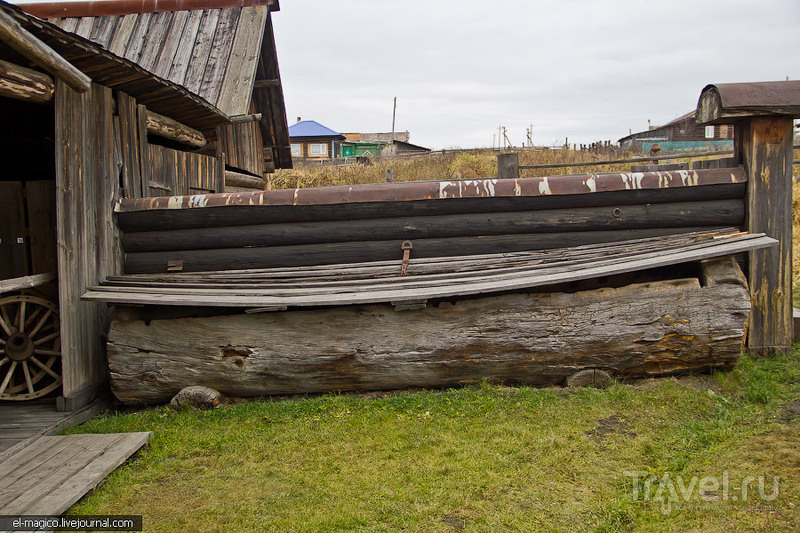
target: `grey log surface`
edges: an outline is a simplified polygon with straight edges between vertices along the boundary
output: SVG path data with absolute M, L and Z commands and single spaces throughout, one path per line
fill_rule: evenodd
M 226 170 L 224 180 L 225 178 L 226 191 L 229 191 L 228 187 L 239 187 L 249 189 L 266 190 L 266 181 L 262 178 L 234 171 Z
M 483 379 L 537 385 L 559 384 L 575 372 L 591 368 L 602 369 L 617 378 L 645 377 L 733 367 L 738 360 L 750 308 L 748 292 L 736 262 L 727 258 L 701 265 L 704 280 L 716 280 L 703 287 L 696 278 L 643 283 L 571 293 L 517 293 L 457 301 L 398 313 L 389 305 L 348 306 L 326 309 L 144 321 L 123 319 L 119 310 L 108 335 L 108 357 L 113 393 L 126 404 L 164 403 L 184 387 L 196 385 L 210 386 L 231 397 L 355 390 L 377 390 L 458 385 Z
M 741 199 L 745 197 L 746 182 L 660 189 L 637 189 L 568 195 L 468 198 L 450 198 L 443 200 L 415 200 L 383 201 L 326 205 L 247 205 L 243 204 L 197 209 L 164 209 L 117 212 L 117 220 L 121 230 L 125 232 L 159 231 L 167 228 L 180 229 L 233 226 L 290 222 L 313 222 L 343 220 L 357 220 L 399 217 L 562 209 L 653 204 Z
M 47 103 L 53 100 L 55 88 L 53 79 L 46 74 L 8 62 L 0 60 L 0 96 L 39 103 Z
M 207 139 L 201 132 L 193 128 L 187 126 L 177 121 L 149 110 L 146 111 L 146 122 L 147 132 L 171 140 L 196 148 L 203 148 L 207 143 Z
M 80 93 L 86 93 L 91 87 L 91 79 L 47 45 L 25 29 L 10 15 L 4 11 L 0 11 L 0 40 L 48 72 L 59 78 L 76 91 Z
M 123 235 L 123 246 L 126 253 L 145 252 L 311 244 L 337 242 L 456 237 L 511 234 L 684 227 L 689 226 L 739 226 L 745 222 L 744 200 L 739 199 L 697 202 L 597 207 L 532 211 L 387 218 L 368 220 L 331 221 L 204 228 L 128 233 Z M 232 184 L 229 178 L 230 171 L 226 171 L 226 185 Z
M 182 261 L 182 271 L 187 272 L 282 267 L 292 267 L 402 259 L 401 245 L 404 239 L 379 241 L 359 241 L 280 246 L 250 247 L 197 250 L 178 250 L 130 253 L 125 253 L 125 273 L 130 274 L 166 272 L 169 261 Z M 502 253 L 570 247 L 590 244 L 616 242 L 640 238 L 708 230 L 724 229 L 724 226 L 697 226 L 681 228 L 660 228 L 542 233 L 491 235 L 418 239 L 413 241 L 412 259 L 422 258 Z

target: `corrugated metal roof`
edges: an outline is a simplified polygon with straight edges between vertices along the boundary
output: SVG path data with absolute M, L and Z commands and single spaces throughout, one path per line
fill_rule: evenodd
M 182 86 L 203 98 L 228 115 L 234 116 L 248 113 L 262 41 L 269 13 L 269 6 L 257 6 L 181 11 L 90 17 L 55 18 L 48 20 L 63 29 L 90 40 L 112 53 L 135 63 L 156 75 Z
M 312 120 L 304 120 L 296 123 L 288 127 L 290 138 L 299 138 L 322 137 L 340 137 L 343 141 L 345 136 Z

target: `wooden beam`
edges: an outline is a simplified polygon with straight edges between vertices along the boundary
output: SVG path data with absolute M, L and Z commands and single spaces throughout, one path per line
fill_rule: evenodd
M 258 79 L 260 80 L 255 80 L 254 85 L 254 89 L 259 89 L 273 87 L 279 87 L 281 84 L 280 79 Z
M 152 134 L 197 148 L 201 148 L 207 145 L 207 139 L 201 132 L 168 117 L 161 115 L 150 110 L 147 110 L 146 122 L 148 134 Z
M 16 99 L 40 103 L 47 103 L 52 102 L 54 93 L 54 80 L 46 74 L 8 62 L 0 60 L 0 95 Z
M 3 280 L 0 280 L 0 294 L 2 294 L 18 290 L 34 288 L 50 282 L 56 279 L 56 274 L 50 271 L 49 273 L 39 274 Z
M 79 93 L 87 92 L 91 87 L 91 78 L 76 68 L 55 51 L 21 26 L 17 21 L 4 11 L 0 10 L 0 39 L 15 50 L 64 82 Z
M 237 124 L 253 122 L 257 122 L 262 119 L 262 115 L 260 112 L 255 114 L 249 114 L 237 115 L 230 117 L 231 124 Z
M 509 152 L 507 153 L 502 153 L 497 155 L 498 177 L 501 179 L 506 178 L 515 179 L 519 178 L 519 171 L 520 167 L 517 152 Z
M 226 187 L 243 187 L 261 190 L 265 190 L 266 186 L 266 181 L 261 178 L 233 171 L 226 170 L 224 179 Z

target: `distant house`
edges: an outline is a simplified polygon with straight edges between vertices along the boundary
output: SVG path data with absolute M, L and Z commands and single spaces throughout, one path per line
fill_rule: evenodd
M 356 142 L 375 143 L 388 144 L 395 140 L 409 143 L 410 135 L 408 131 L 400 131 L 402 132 L 362 133 L 342 133 L 345 135 L 347 142 Z
M 684 152 L 733 149 L 733 125 L 701 126 L 695 122 L 695 111 L 692 111 L 662 126 L 652 127 L 646 131 L 631 134 L 618 140 L 621 148 L 646 153 L 650 151 L 654 144 L 658 144 L 663 152 Z
M 317 161 L 334 159 L 338 152 L 341 141 L 345 141 L 345 136 L 313 120 L 299 120 L 288 128 L 293 161 Z
M 386 156 L 407 154 L 414 153 L 426 153 L 431 151 L 431 149 L 410 143 L 406 141 L 395 140 L 391 143 L 386 145 L 382 148 L 381 155 Z

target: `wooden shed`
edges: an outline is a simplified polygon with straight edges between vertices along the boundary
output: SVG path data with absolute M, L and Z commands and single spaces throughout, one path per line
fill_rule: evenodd
M 105 388 L 108 375 L 104 347 L 111 312 L 106 305 L 80 300 L 86 288 L 122 271 L 123 257 L 113 211 L 120 199 L 224 192 L 228 177 L 251 188 L 263 188 L 263 172 L 290 164 L 288 136 L 270 18 L 277 1 L 177 0 L 137 3 L 137 14 L 114 11 L 129 8 L 131 3 L 93 2 L 34 4 L 18 7 L 0 1 L 0 149 L 6 162 L 0 178 L 0 400 L 27 400 L 57 393 L 59 410 L 76 410 Z

